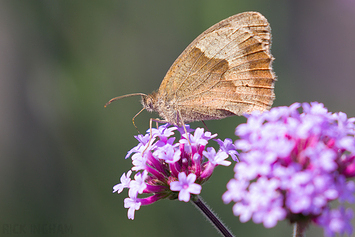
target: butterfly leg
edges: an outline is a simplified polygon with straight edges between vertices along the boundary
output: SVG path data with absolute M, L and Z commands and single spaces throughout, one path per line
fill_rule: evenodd
M 140 133 L 136 125 L 135 124 L 134 119 L 144 110 L 146 109 L 144 108 L 138 112 L 132 119 L 132 122 L 139 134 L 140 134 Z
M 147 150 L 150 145 L 152 138 L 152 122 L 155 121 L 156 123 L 157 129 L 158 127 L 158 123 L 165 123 L 169 122 L 165 120 L 161 120 L 157 118 L 156 119 L 150 118 L 150 124 L 149 122 L 150 132 L 150 137 L 148 143 L 146 147 L 142 153 L 142 154 Z
M 201 121 L 205 127 L 206 131 L 210 131 L 209 130 L 207 126 L 203 120 Z
M 179 116 L 182 123 L 182 125 L 184 129 L 186 136 L 187 139 L 190 146 L 191 146 L 191 144 L 188 134 L 187 130 L 185 126 L 185 124 L 182 118 L 181 113 L 182 112 L 178 111 Z

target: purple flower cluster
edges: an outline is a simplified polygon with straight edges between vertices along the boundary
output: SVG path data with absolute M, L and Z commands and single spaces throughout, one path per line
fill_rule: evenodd
M 249 116 L 246 124 L 239 125 L 236 129 L 236 135 L 241 138 L 235 142 L 236 148 L 242 151 L 238 158 L 242 161 L 234 166 L 235 175 L 227 185 L 227 190 L 222 197 L 225 203 L 234 202 L 233 213 L 240 218 L 241 223 L 251 219 L 256 223 L 262 223 L 269 228 L 275 226 L 277 222 L 286 218 L 292 222 L 312 222 L 320 225 L 328 236 L 333 236 L 337 233 L 352 233 L 352 228 L 350 222 L 353 216 L 351 209 L 345 209 L 343 205 L 345 202 L 354 203 L 355 183 L 347 179 L 355 176 L 355 124 L 355 118 L 348 119 L 346 113 L 331 113 L 320 103 L 302 104 L 296 103 L 288 107 L 277 107 L 261 114 L 255 113 Z M 337 199 L 340 203 L 337 208 L 329 203 Z M 297 111 L 302 107 L 303 113 Z
M 139 144 L 127 153 L 126 159 L 131 156 L 133 166 L 131 170 L 121 176 L 120 183 L 113 187 L 113 192 L 121 193 L 124 188 L 129 188 L 128 197 L 124 201 L 125 208 L 128 208 L 128 219 L 134 219 L 134 212 L 139 209 L 141 205 L 146 205 L 151 204 L 163 198 L 178 199 L 181 201 L 189 202 L 191 193 L 195 195 L 200 194 L 202 188 L 201 185 L 209 179 L 212 174 L 215 167 L 219 165 L 225 166 L 229 166 L 232 162 L 224 160 L 230 155 L 235 158 L 237 154 L 231 139 L 226 139 L 224 142 L 219 139 L 215 140 L 220 144 L 220 148 L 217 153 L 214 148 L 209 147 L 205 150 L 208 140 L 215 138 L 217 134 L 212 135 L 210 132 L 204 132 L 204 128 L 197 128 L 192 136 L 189 132 L 194 131 L 186 124 L 187 134 L 182 128 L 170 127 L 168 123 L 155 129 L 153 127 L 151 135 L 149 128 L 146 135 L 139 135 L 134 137 L 139 141 Z M 178 142 L 174 143 L 177 138 L 173 136 L 176 129 L 180 132 L 180 138 Z M 153 194 L 145 198 L 138 198 L 138 194 L 144 194 Z M 137 172 L 132 181 L 130 177 L 133 171 Z

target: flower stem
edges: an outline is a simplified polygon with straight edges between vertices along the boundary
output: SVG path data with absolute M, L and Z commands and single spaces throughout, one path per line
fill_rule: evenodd
M 296 222 L 295 224 L 294 222 L 293 237 L 305 237 L 306 235 L 305 236 L 305 232 L 307 225 L 307 223 L 305 222 Z
M 191 198 L 191 201 L 205 216 L 214 226 L 220 232 L 222 236 L 229 237 L 234 237 L 234 236 L 221 221 L 210 209 L 203 201 L 199 196 L 195 196 L 195 198 Z

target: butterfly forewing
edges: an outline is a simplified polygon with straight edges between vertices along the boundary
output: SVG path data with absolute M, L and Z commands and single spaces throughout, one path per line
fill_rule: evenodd
M 183 52 L 173 64 L 166 75 L 159 89 L 159 96 L 168 103 L 172 102 L 176 109 L 180 111 L 184 120 L 188 121 L 218 119 L 236 114 L 249 113 L 255 110 L 265 110 L 270 108 L 274 98 L 273 92 L 275 77 L 271 67 L 273 58 L 270 52 L 271 38 L 270 28 L 268 22 L 260 13 L 252 12 L 246 12 L 228 18 L 211 27 L 194 40 Z

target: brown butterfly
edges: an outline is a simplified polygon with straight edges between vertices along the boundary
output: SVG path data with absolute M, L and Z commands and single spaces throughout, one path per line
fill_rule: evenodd
M 274 58 L 270 53 L 271 41 L 271 30 L 266 18 L 258 12 L 245 12 L 230 17 L 212 26 L 196 38 L 181 54 L 169 69 L 158 90 L 148 95 L 141 93 L 129 94 L 111 99 L 105 106 L 116 100 L 130 96 L 141 95 L 143 108 L 133 119 L 144 109 L 150 112 L 155 111 L 163 118 L 160 122 L 167 122 L 174 125 L 183 126 L 188 122 L 220 119 L 235 115 L 240 115 L 257 110 L 262 111 L 270 109 L 274 99 L 274 85 L 276 78 L 271 65 Z

